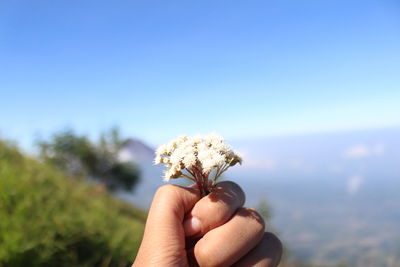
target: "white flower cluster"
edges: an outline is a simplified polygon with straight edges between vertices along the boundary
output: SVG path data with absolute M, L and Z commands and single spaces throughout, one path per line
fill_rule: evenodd
M 166 144 L 159 147 L 156 152 L 155 164 L 164 163 L 167 167 L 165 173 L 164 180 L 168 181 L 173 178 L 183 177 L 191 180 L 195 182 L 200 186 L 207 187 L 216 181 L 224 171 L 238 163 L 241 164 L 242 160 L 238 153 L 234 152 L 230 146 L 225 144 L 224 139 L 220 136 L 214 133 L 206 135 L 184 136 L 180 136 L 176 139 Z M 212 172 L 214 178 L 209 177 Z

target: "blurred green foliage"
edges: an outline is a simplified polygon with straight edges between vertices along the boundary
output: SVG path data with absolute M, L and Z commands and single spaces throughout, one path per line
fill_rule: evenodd
M 133 162 L 122 162 L 119 158 L 119 153 L 128 140 L 123 138 L 117 128 L 111 128 L 110 130 L 102 133 L 99 138 L 98 142 L 93 142 L 86 136 L 77 134 L 73 131 L 69 129 L 56 133 L 48 141 L 40 140 L 37 143 L 40 149 L 40 154 L 42 159 L 74 177 L 83 177 L 100 183 L 106 186 L 109 191 L 113 191 L 121 189 L 128 191 L 132 190 L 139 180 L 139 170 Z
M 272 217 L 271 210 L 271 208 L 269 204 L 265 198 L 261 198 L 258 205 L 256 209 L 263 218 L 267 224 L 268 223 L 269 223 Z
M 0 266 L 127 266 L 131 264 L 137 252 L 143 232 L 146 213 L 112 197 L 105 191 L 74 179 L 67 179 L 64 174 L 50 165 L 22 155 L 15 146 L 0 140 Z

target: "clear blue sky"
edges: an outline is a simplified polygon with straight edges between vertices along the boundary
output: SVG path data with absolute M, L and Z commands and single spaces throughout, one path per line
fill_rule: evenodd
M 74 127 L 78 132 L 93 135 L 112 125 L 118 124 L 125 134 L 138 137 L 154 145 L 173 137 L 178 134 L 215 131 L 234 139 L 265 135 L 274 135 L 395 126 L 400 126 L 400 3 L 394 0 L 388 1 L 274 1 L 66 1 L 0 1 L 0 134 L 17 140 L 24 146 L 31 144 L 35 134 L 47 135 L 66 126 Z

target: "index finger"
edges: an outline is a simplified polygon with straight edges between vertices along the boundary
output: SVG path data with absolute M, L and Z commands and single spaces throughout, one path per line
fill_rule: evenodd
M 185 236 L 200 236 L 217 227 L 223 224 L 229 220 L 238 208 L 242 207 L 245 201 L 245 195 L 240 186 L 233 182 L 229 181 L 225 181 L 217 184 L 210 194 L 199 200 L 188 215 L 184 223 Z

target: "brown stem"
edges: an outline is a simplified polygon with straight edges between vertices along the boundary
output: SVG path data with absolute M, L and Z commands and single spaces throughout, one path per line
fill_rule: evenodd
M 197 170 L 197 167 L 196 169 L 188 170 L 191 175 L 195 178 L 195 181 L 200 192 L 200 196 L 203 197 L 204 193 L 203 192 L 203 187 L 201 177 L 200 175 L 200 178 Z

